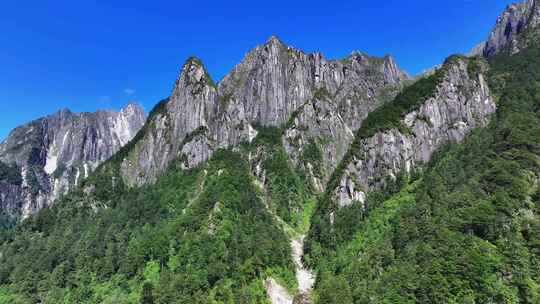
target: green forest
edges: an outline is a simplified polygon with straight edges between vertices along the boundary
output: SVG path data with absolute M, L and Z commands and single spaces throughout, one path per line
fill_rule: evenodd
M 220 151 L 203 167 L 192 170 L 169 170 L 155 185 L 134 189 L 128 189 L 110 182 L 110 176 L 93 176 L 85 186 L 95 184 L 102 189 L 93 196 L 84 195 L 84 187 L 69 194 L 51 208 L 45 209 L 37 216 L 26 221 L 14 230 L 2 232 L 2 257 L 0 265 L 0 303 L 266 303 L 266 295 L 261 281 L 269 272 L 294 286 L 294 274 L 288 238 L 267 210 L 260 192 L 249 173 L 247 162 L 239 154 L 228 151 Z
M 367 199 L 370 208 L 362 213 L 353 206 L 340 210 L 335 229 L 329 230 L 316 212 L 310 233 L 311 241 L 306 246 L 309 253 L 307 259 L 318 272 L 316 290 L 321 303 L 540 303 L 540 189 L 538 183 L 540 169 L 540 48 L 532 47 L 512 57 L 502 55 L 489 60 L 489 85 L 497 99 L 498 110 L 487 128 L 475 130 L 463 143 L 450 145 L 441 150 L 420 173 L 399 179 L 398 185 Z M 331 241 L 322 244 L 316 240 Z
M 371 113 L 357 132 L 350 150 L 329 180 L 326 192 L 316 194 L 301 164 L 321 164 L 324 154 L 316 140 L 310 141 L 300 155 L 300 165 L 294 166 L 282 143 L 284 128 L 257 126 L 258 135 L 251 143 L 245 142 L 234 149 L 218 149 L 207 162 L 193 169 L 182 169 L 180 158 L 153 184 L 132 188 L 125 184 L 119 172 L 121 162 L 149 128 L 148 123 L 132 142 L 99 168 L 76 189 L 65 195 L 50 207 L 16 225 L 9 219 L 0 218 L 0 304 L 45 303 L 99 303 L 152 304 L 156 303 L 269 304 L 264 284 L 270 276 L 293 293 L 298 290 L 290 240 L 307 233 L 304 261 L 317 275 L 312 297 L 315 304 L 422 303 L 476 304 L 480 303 L 537 304 L 540 298 L 540 47 L 534 45 L 513 56 L 500 55 L 487 60 L 450 56 L 439 71 L 407 87 L 393 100 Z M 446 145 L 422 168 L 387 181 L 385 188 L 367 194 L 367 209 L 356 203 L 338 210 L 331 198 L 345 165 L 362 139 L 389 128 L 404 129 L 400 120 L 434 93 L 446 65 L 457 59 L 467 60 L 470 78 L 485 74 L 498 108 L 487 127 L 474 130 L 462 143 Z M 23 180 L 17 167 L 0 163 L 0 179 L 20 186 Z M 150 114 L 150 119 L 163 111 L 167 100 L 162 100 Z M 254 175 L 253 163 L 263 168 L 264 178 Z M 190 139 L 206 132 L 204 127 L 186 136 Z M 323 177 L 322 168 L 314 166 L 315 175 Z M 335 221 L 330 219 L 330 211 L 335 211 Z

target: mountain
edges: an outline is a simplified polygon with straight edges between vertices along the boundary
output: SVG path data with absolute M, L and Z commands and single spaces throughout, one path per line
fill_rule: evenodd
M 527 1 L 510 6 L 499 18 L 483 52 L 487 59 L 477 58 L 450 57 L 438 72 L 443 78 L 433 84 L 420 80 L 405 90 L 393 102 L 371 113 L 361 127 L 347 156 L 336 171 L 312 219 L 304 258 L 310 266 L 318 271 L 316 287 L 317 303 L 539 303 L 539 273 L 538 228 L 540 223 L 537 181 L 540 175 L 538 125 L 540 46 L 538 42 L 537 1 Z M 408 93 L 420 94 L 421 99 L 413 98 L 415 102 L 398 104 Z M 459 93 L 462 88 L 470 90 L 465 97 Z M 460 110 L 440 111 L 452 108 L 456 105 Z M 422 105 L 417 104 L 418 100 L 426 100 Z M 465 82 L 451 84 L 458 79 Z M 473 130 L 470 126 L 484 126 Z M 501 37 L 501 29 L 507 30 Z M 458 141 L 463 144 L 447 144 Z
M 285 45 L 275 37 L 271 37 L 266 43 L 248 52 L 243 60 L 216 85 L 210 78 L 199 59 L 191 58 L 186 61 L 169 98 L 161 103 L 150 116 L 144 132 L 122 163 L 121 170 L 123 179 L 130 185 L 140 185 L 155 181 L 156 177 L 167 169 L 175 159 L 181 158 L 183 168 L 191 168 L 210 158 L 216 149 L 236 146 L 240 143 L 253 140 L 257 133 L 255 126 L 282 126 L 294 117 L 308 115 L 308 109 L 327 100 L 333 101 L 325 116 L 334 115 L 334 120 L 328 123 L 340 133 L 336 140 L 329 138 L 328 149 L 341 150 L 332 152 L 333 163 L 338 162 L 348 143 L 352 140 L 351 131 L 356 129 L 371 110 L 392 99 L 409 77 L 400 71 L 391 57 L 378 58 L 355 52 L 342 60 L 326 60 L 320 53 L 308 54 Z M 311 119 L 305 130 L 295 136 L 319 138 L 324 135 L 335 135 L 332 130 L 324 131 L 332 134 L 320 134 L 320 127 L 315 119 Z
M 251 50 L 219 83 L 212 80 L 199 59 L 192 57 L 185 61 L 169 97 L 159 102 L 141 127 L 106 157 L 97 159 L 88 175 L 81 173 L 66 193 L 50 205 L 13 226 L 0 230 L 0 303 L 370 303 L 540 303 L 540 136 L 540 49 L 536 0 L 508 6 L 486 41 L 469 56 L 451 55 L 431 72 L 413 79 L 400 70 L 390 56 L 375 57 L 357 51 L 340 60 L 331 60 L 318 53 L 306 54 L 273 37 Z M 31 147 L 9 153 L 11 160 L 2 158 L 2 183 L 25 188 L 28 179 L 19 173 L 28 164 Z M 46 173 L 66 163 L 80 169 L 57 151 L 72 151 L 67 144 L 56 144 L 38 154 L 42 170 Z M 29 128 L 25 127 L 9 144 L 15 148 Z
M 509 5 L 505 11 L 498 17 L 497 22 L 494 28 L 491 32 L 485 45 L 483 53 L 485 57 L 491 57 L 501 53 L 510 54 L 515 54 L 526 47 L 532 42 L 538 39 L 537 31 L 534 31 L 540 23 L 540 8 L 537 0 L 527 0 L 522 2 Z
M 89 175 L 99 164 L 105 161 L 131 140 L 144 123 L 145 115 L 142 109 L 138 105 L 129 104 L 119 112 L 107 111 L 100 111 L 93 113 L 73 113 L 66 109 L 60 111 L 54 114 L 34 121 L 14 129 L 0 145 L 0 167 L 3 172 L 0 176 L 9 176 L 0 180 L 0 212 L 7 216 L 25 218 L 48 206 L 56 199 L 67 192 Z

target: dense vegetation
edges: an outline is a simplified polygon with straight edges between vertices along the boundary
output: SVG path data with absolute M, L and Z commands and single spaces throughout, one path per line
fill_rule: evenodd
M 405 115 L 419 108 L 424 102 L 435 94 L 438 85 L 443 80 L 447 70 L 458 60 L 468 60 L 461 56 L 454 55 L 447 58 L 443 66 L 430 76 L 420 79 L 413 84 L 405 88 L 390 102 L 384 104 L 369 114 L 356 132 L 354 140 L 349 149 L 330 177 L 326 190 L 319 201 L 312 220 L 312 225 L 306 244 L 307 260 L 313 267 L 322 256 L 335 249 L 341 244 L 350 240 L 357 229 L 367 210 L 358 204 L 336 211 L 333 200 L 333 191 L 337 187 L 346 167 L 360 152 L 363 140 L 372 136 L 378 132 L 384 131 L 394 128 L 408 134 L 408 128 L 402 122 Z M 387 190 L 370 194 L 369 207 L 380 204 L 381 200 L 393 193 L 402 185 L 403 179 L 395 183 L 389 180 Z M 337 229 L 328 229 L 331 225 L 329 213 L 334 212 L 338 220 Z M 399 178 L 407 179 L 408 177 L 403 176 Z
M 267 303 L 262 281 L 268 273 L 294 287 L 294 275 L 288 239 L 272 215 L 268 212 L 259 189 L 255 186 L 246 161 L 239 154 L 220 150 L 204 167 L 189 171 L 171 170 L 154 185 L 135 189 L 128 189 L 109 176 L 94 176 L 84 187 L 70 194 L 52 208 L 44 210 L 12 231 L 1 234 L 0 259 L 0 303 L 137 303 L 141 301 L 147 303 Z M 87 195 L 92 185 L 97 185 L 92 195 Z
M 301 170 L 296 170 L 292 167 L 288 156 L 282 145 L 282 129 L 273 127 L 257 127 L 258 134 L 253 143 L 247 146 L 248 153 L 257 154 L 257 149 L 260 158 L 261 168 L 264 172 L 265 183 L 264 187 L 272 205 L 270 207 L 275 210 L 276 215 L 298 232 L 302 233 L 306 229 L 305 220 L 311 211 L 306 203 L 312 200 L 313 196 L 305 176 Z
M 8 165 L 2 162 L 0 162 L 0 182 L 4 182 L 15 185 L 21 185 L 22 183 L 22 178 L 20 170 L 16 165 Z
M 330 180 L 327 192 L 317 199 L 306 177 L 305 168 L 309 162 L 316 177 L 324 177 L 321 144 L 316 140 L 309 141 L 300 155 L 300 168 L 294 168 L 282 144 L 283 128 L 257 127 L 258 135 L 252 143 L 244 143 L 234 151 L 220 150 L 206 163 L 195 169 L 183 170 L 176 163 L 154 184 L 136 188 L 126 187 L 119 175 L 120 163 L 148 131 L 152 118 L 132 142 L 101 167 L 79 187 L 48 208 L 12 229 L 12 223 L 0 217 L 0 304 L 15 303 L 268 303 L 262 283 L 269 275 L 293 292 L 297 288 L 289 240 L 305 233 L 310 226 L 309 219 L 317 202 L 317 211 L 312 217 L 305 259 L 317 273 L 315 296 L 317 304 L 380 303 L 540 303 L 540 48 L 533 47 L 512 57 L 500 56 L 489 61 L 489 84 L 497 98 L 498 110 L 487 128 L 475 130 L 463 143 L 446 146 L 420 171 L 387 180 L 385 190 L 370 192 L 365 205 L 355 204 L 337 210 L 330 199 L 344 166 L 357 150 L 361 140 L 383 130 L 397 128 L 406 132 L 400 120 L 432 95 L 446 68 L 404 89 L 394 100 L 371 113 L 362 125 L 349 152 Z M 23 181 L 17 168 L 0 163 L 0 182 L 19 184 Z M 469 59 L 468 71 L 471 77 L 487 68 L 483 58 Z M 150 113 L 150 119 L 165 110 L 166 99 Z M 200 128 L 185 137 L 184 143 L 207 132 Z M 29 183 L 38 182 L 33 168 L 26 177 Z M 451 56 L 446 64 L 463 57 Z M 318 99 L 328 94 L 319 90 Z
M 263 287 L 264 280 L 270 276 L 292 291 L 297 288 L 291 256 L 290 239 L 306 232 L 315 201 L 303 172 L 293 169 L 281 142 L 282 128 L 258 127 L 258 135 L 253 142 L 243 144 L 237 152 L 217 151 L 210 161 L 201 167 L 187 171 L 180 169 L 181 156 L 155 184 L 138 188 L 131 188 L 124 184 L 119 171 L 123 160 L 148 131 L 155 116 L 163 112 L 168 100 L 164 99 L 150 113 L 148 122 L 132 141 L 99 168 L 77 189 L 64 197 L 52 207 L 43 210 L 14 229 L 0 232 L 0 303 L 250 303 L 267 303 L 266 294 Z M 320 152 L 311 147 L 304 155 L 311 160 L 321 158 Z M 206 132 L 206 128 L 200 128 L 185 137 L 184 143 Z M 261 176 L 253 176 L 255 164 L 261 167 Z M 7 228 L 13 224 L 2 220 Z
M 348 223 L 359 225 L 351 240 L 338 245 L 327 252 L 317 265 L 319 276 L 316 289 L 319 296 L 319 303 L 331 303 L 337 296 L 344 300 L 339 303 L 540 303 L 540 190 L 538 184 L 540 170 L 540 48 L 532 48 L 514 56 L 494 58 L 490 63 L 490 84 L 498 99 L 498 111 L 487 128 L 475 131 L 463 144 L 450 146 L 436 156 L 425 170 L 422 178 L 373 208 L 357 224 L 357 217 Z

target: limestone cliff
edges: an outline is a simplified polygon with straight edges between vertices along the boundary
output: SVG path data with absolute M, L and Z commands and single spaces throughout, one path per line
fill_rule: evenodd
M 509 5 L 505 11 L 498 17 L 496 24 L 489 36 L 483 51 L 484 56 L 489 57 L 503 53 L 510 54 L 514 54 L 525 48 L 532 40 L 538 40 L 536 33 L 532 30 L 537 28 L 540 23 L 540 7 L 537 0 L 525 0 L 525 1 Z
M 355 202 L 364 203 L 367 193 L 371 190 L 380 188 L 384 183 L 384 178 L 394 178 L 402 172 L 409 172 L 414 168 L 426 163 L 436 151 L 446 144 L 452 142 L 459 142 L 475 128 L 485 126 L 489 120 L 489 115 L 495 112 L 496 106 L 491 95 L 483 74 L 479 71 L 472 72 L 469 66 L 469 59 L 462 58 L 445 63 L 439 72 L 441 79 L 432 96 L 423 101 L 420 107 L 406 114 L 401 121 L 404 128 L 392 128 L 380 131 L 369 137 L 359 139 L 359 148 L 345 165 L 345 169 L 339 180 L 339 184 L 334 191 L 334 200 L 339 207 L 347 206 Z
M 250 50 L 239 64 L 216 85 L 212 80 L 199 60 L 191 58 L 183 66 L 169 99 L 162 102 L 150 116 L 143 134 L 122 162 L 121 169 L 123 179 L 129 185 L 134 186 L 152 182 L 174 162 L 185 168 L 191 168 L 206 160 L 219 148 L 233 147 L 243 142 L 252 140 L 257 135 L 256 126 L 289 127 L 285 141 L 296 141 L 296 149 L 287 149 L 294 158 L 307 138 L 330 138 L 339 132 L 337 141 L 332 140 L 326 145 L 328 158 L 334 164 L 339 161 L 352 137 L 350 131 L 357 128 L 368 113 L 393 97 L 398 92 L 407 76 L 404 72 L 400 71 L 391 57 L 378 58 L 355 52 L 343 60 L 326 60 L 320 53 L 308 54 L 285 45 L 275 37 L 271 37 L 266 43 Z M 313 106 L 326 109 L 322 112 L 304 112 Z M 302 135 L 303 141 L 291 138 Z M 324 179 L 313 180 L 320 185 Z M 314 117 L 322 114 L 334 117 Z M 299 123 L 304 125 L 300 132 Z
M 109 111 L 100 111 L 93 113 L 73 113 L 66 109 L 49 116 L 34 121 L 13 130 L 5 141 L 0 144 L 0 162 L 5 172 L 10 171 L 12 179 L 0 179 L 0 212 L 12 216 L 23 218 L 35 213 L 52 202 L 86 177 L 101 163 L 108 159 L 123 146 L 128 143 L 143 125 L 145 117 L 143 110 L 137 105 L 129 104 L 119 112 Z

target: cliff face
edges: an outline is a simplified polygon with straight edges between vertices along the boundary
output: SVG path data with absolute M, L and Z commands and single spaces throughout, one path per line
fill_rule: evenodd
M 217 84 L 213 82 L 199 59 L 189 58 L 183 66 L 169 97 L 156 106 L 143 125 L 144 113 L 132 104 L 119 113 L 105 112 L 74 114 L 66 110 L 17 128 L 0 147 L 0 229 L 12 222 L 3 223 L 4 215 L 28 217 L 73 187 L 100 165 L 98 171 L 49 212 L 41 213 L 38 222 L 47 223 L 47 228 L 20 226 L 30 231 L 0 245 L 0 275 L 4 275 L 5 290 L 23 285 L 35 294 L 35 279 L 30 283 L 19 274 L 30 269 L 32 278 L 45 278 L 38 285 L 52 284 L 50 273 L 77 279 L 73 286 L 85 286 L 93 274 L 103 274 L 102 282 L 119 277 L 130 277 L 134 284 L 119 287 L 115 299 L 144 289 L 146 269 L 167 271 L 166 276 L 155 282 L 157 301 L 235 302 L 263 282 L 271 303 L 311 303 L 311 295 L 326 295 L 325 279 L 341 283 L 326 285 L 343 293 L 326 302 L 354 301 L 374 302 L 390 288 L 397 290 L 386 302 L 405 302 L 445 296 L 437 290 L 416 298 L 424 282 L 436 282 L 439 272 L 412 281 L 401 274 L 413 274 L 452 255 L 457 265 L 470 255 L 471 271 L 454 276 L 457 286 L 486 283 L 482 290 L 496 291 L 511 269 L 478 261 L 478 247 L 489 260 L 503 260 L 515 251 L 507 250 L 499 256 L 491 254 L 499 244 L 491 239 L 491 227 L 476 228 L 473 224 L 516 222 L 518 212 L 523 218 L 523 225 L 512 228 L 519 242 L 534 234 L 533 203 L 539 191 L 528 167 L 521 178 L 532 186 L 510 179 L 517 171 L 490 174 L 498 185 L 515 183 L 511 193 L 527 193 L 514 199 L 517 207 L 508 213 L 507 197 L 500 211 L 506 215 L 493 222 L 491 217 L 500 206 L 487 204 L 484 195 L 454 214 L 454 222 L 415 220 L 435 199 L 420 203 L 421 195 L 414 195 L 420 184 L 429 177 L 430 163 L 427 174 L 377 206 L 378 194 L 391 181 L 424 166 L 444 144 L 461 142 L 476 128 L 486 126 L 493 116 L 488 132 L 502 121 L 504 127 L 486 136 L 494 143 L 508 143 L 508 162 L 522 157 L 529 167 L 529 150 L 534 150 L 534 125 L 540 125 L 526 114 L 538 108 L 534 98 L 538 82 L 530 75 L 540 75 L 532 63 L 528 77 L 520 78 L 523 62 L 532 62 L 536 52 L 506 71 L 478 56 L 483 51 L 487 58 L 507 51 L 520 52 L 528 26 L 536 26 L 536 3 L 531 0 L 508 8 L 487 42 L 479 45 L 467 56 L 454 56 L 413 80 L 399 70 L 391 57 L 376 58 L 356 51 L 341 60 L 327 60 L 320 53 L 308 54 L 285 45 L 275 37 L 249 51 L 243 60 Z M 510 99 L 502 94 L 499 111 L 485 79 L 491 63 L 491 80 L 531 81 L 508 95 L 531 104 L 511 119 L 498 120 L 504 113 L 520 108 L 503 103 Z M 469 163 L 453 160 L 432 162 L 443 171 L 458 165 L 469 172 L 477 160 L 500 152 L 492 146 L 489 153 L 481 153 Z M 55 261 L 55 267 L 31 256 L 52 244 L 64 244 L 63 250 L 51 250 L 48 261 Z M 455 302 L 505 298 L 509 294 L 472 298 L 469 287 L 450 300 Z M 288 281 L 296 271 L 297 296 L 279 284 Z M 448 229 L 427 244 L 424 232 L 441 228 Z M 414 290 L 415 298 L 393 298 L 404 290 Z M 418 253 L 444 246 L 432 264 L 434 249 L 417 259 Z M 508 127 L 522 119 L 530 119 L 528 126 Z M 411 240 L 425 242 L 426 246 L 405 247 Z M 486 277 L 475 279 L 482 267 L 490 268 Z M 455 208 L 442 199 L 436 208 Z M 454 262 L 439 268 L 452 274 Z M 419 283 L 396 288 L 396 281 Z M 459 218 L 469 213 L 478 213 L 479 217 Z M 77 216 L 55 221 L 66 213 Z M 484 152 L 484 139 L 475 150 Z M 403 212 L 414 204 L 422 208 Z M 445 244 L 465 245 L 457 250 Z M 463 145 L 478 141 L 478 134 Z M 484 174 L 477 174 L 473 181 L 484 179 Z M 499 235 L 507 241 L 508 230 Z M 384 280 L 392 281 L 387 285 L 377 285 Z M 82 259 L 89 263 L 70 263 Z M 531 144 L 521 140 L 529 136 Z M 451 212 L 440 213 L 440 219 Z
M 540 23 L 540 7 L 537 0 L 526 0 L 519 3 L 509 5 L 505 11 L 498 18 L 495 26 L 489 36 L 483 51 L 484 56 L 489 57 L 502 53 L 515 54 L 527 46 L 531 39 L 535 39 L 532 29 L 535 29 Z
M 282 141 L 285 149 L 295 166 L 302 168 L 307 174 L 314 189 L 319 192 L 324 191 L 327 182 L 331 174 L 343 157 L 347 151 L 354 138 L 354 133 L 339 112 L 338 107 L 327 95 L 321 95 L 316 97 L 311 101 L 303 105 L 292 118 L 290 123 L 285 130 Z
M 238 65 L 215 86 L 199 60 L 190 58 L 183 67 L 169 100 L 164 102 L 149 119 L 145 134 L 124 160 L 121 167 L 122 176 L 127 183 L 133 186 L 155 181 L 157 176 L 175 161 L 179 161 L 182 167 L 191 168 L 208 159 L 216 149 L 234 146 L 245 141 L 250 141 L 257 135 L 256 126 L 285 126 L 295 114 L 300 120 L 292 123 L 292 129 L 298 123 L 302 123 L 307 127 L 302 129 L 305 138 L 321 135 L 320 119 L 326 120 L 326 128 L 337 128 L 341 134 L 336 145 L 346 145 L 350 140 L 350 130 L 357 128 L 368 113 L 384 102 L 393 98 L 408 76 L 399 70 L 391 57 L 377 58 L 355 52 L 343 60 L 327 60 L 320 54 L 307 54 L 285 45 L 275 37 L 271 37 L 265 44 L 252 49 Z M 319 117 L 319 122 L 310 120 L 319 113 L 303 113 L 314 103 L 320 109 L 322 97 L 329 106 L 324 112 L 336 118 L 330 121 L 325 117 Z M 330 146 L 328 151 L 333 163 L 342 155 L 341 148 Z M 332 135 L 333 130 L 323 130 L 326 136 Z M 289 149 L 291 155 L 299 152 Z
M 472 129 L 486 125 L 490 114 L 495 112 L 496 106 L 491 96 L 484 77 L 481 73 L 468 74 L 468 59 L 463 58 L 443 66 L 444 72 L 442 80 L 437 86 L 433 96 L 427 99 L 418 109 L 407 114 L 402 121 L 408 132 L 394 128 L 379 132 L 368 138 L 360 140 L 360 149 L 346 166 L 338 186 L 334 192 L 334 200 L 339 207 L 347 206 L 355 202 L 364 203 L 367 192 L 382 186 L 386 177 L 394 178 L 401 172 L 409 172 L 415 167 L 429 161 L 434 152 L 449 142 L 460 142 Z
M 4 171 L 10 170 L 12 179 L 0 179 L 0 211 L 8 215 L 26 217 L 49 205 L 56 199 L 81 181 L 101 163 L 105 161 L 131 140 L 144 123 L 145 116 L 141 108 L 133 104 L 129 104 L 119 112 L 107 111 L 100 111 L 93 113 L 73 113 L 68 110 L 62 110 L 53 115 L 29 123 L 13 130 L 5 141 L 0 144 L 0 162 L 4 164 Z
M 266 44 L 257 47 L 249 52 L 246 56 L 219 84 L 220 95 L 242 103 L 249 121 L 265 125 L 277 126 L 286 122 L 294 111 L 311 99 L 318 90 L 324 89 L 338 106 L 339 111 L 351 128 L 356 129 L 369 110 L 377 105 L 379 97 L 392 98 L 392 86 L 399 86 L 403 80 L 407 79 L 407 75 L 400 71 L 391 57 L 378 58 L 355 52 L 341 60 L 328 60 L 320 53 L 308 54 L 285 45 L 275 37 L 271 37 Z M 390 96 L 380 96 L 386 94 Z

